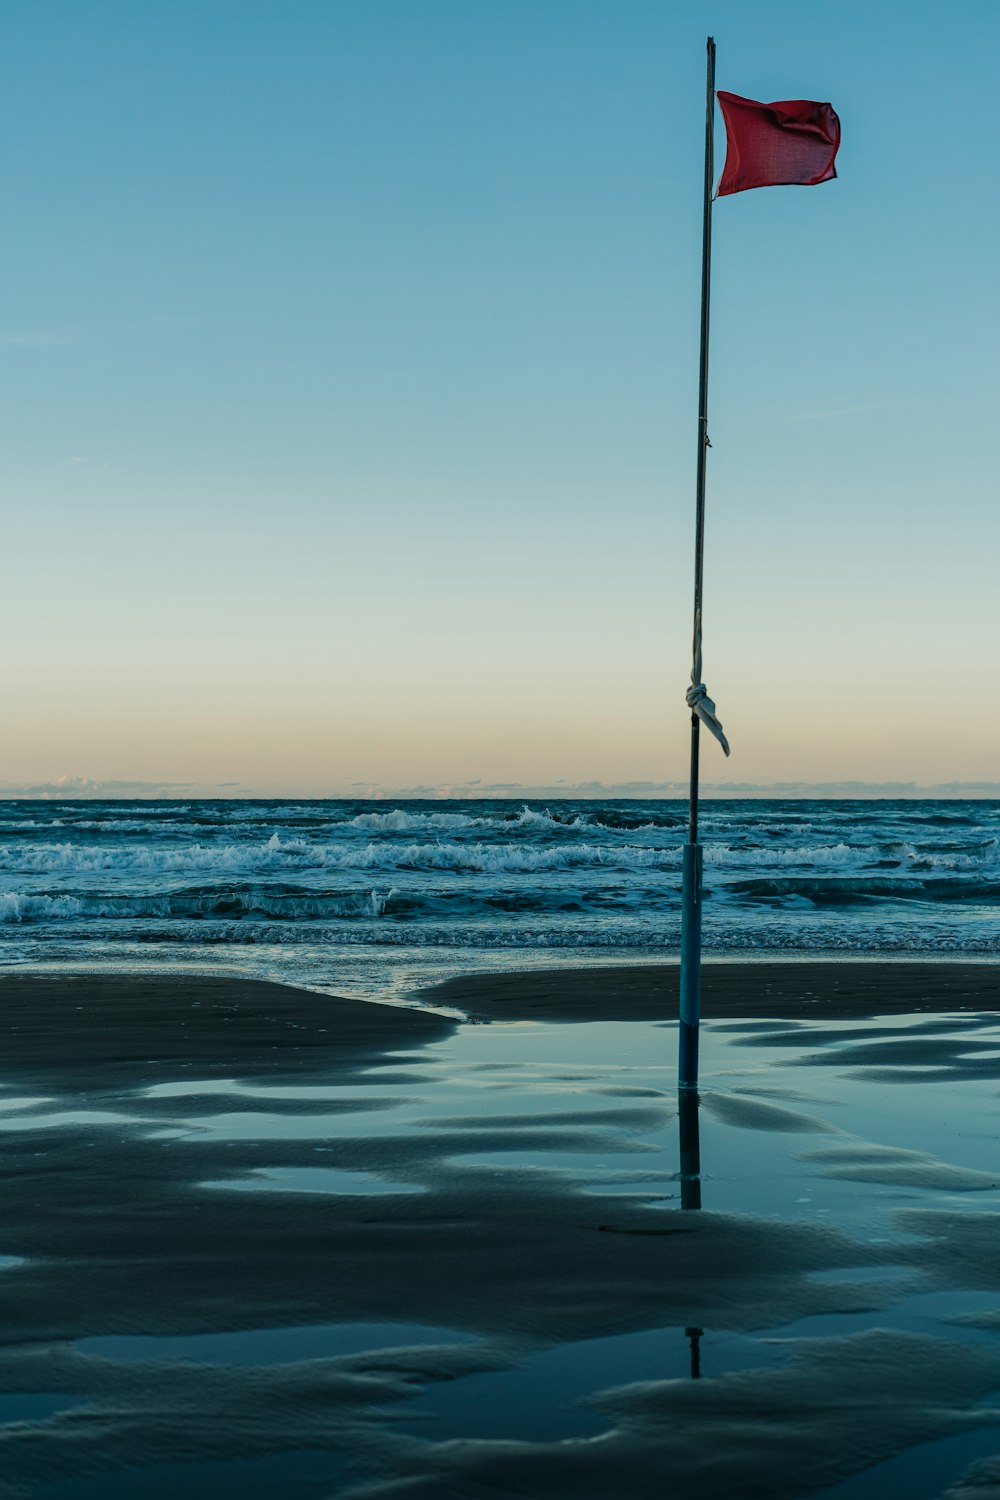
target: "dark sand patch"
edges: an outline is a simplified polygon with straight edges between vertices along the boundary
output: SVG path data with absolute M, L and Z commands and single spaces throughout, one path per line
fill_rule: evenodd
M 840 1107 L 840 1101 L 830 1098 L 818 1096 L 793 1089 L 760 1085 L 758 1086 L 734 1087 L 729 1092 L 742 1097 L 760 1098 L 772 1101 L 779 1101 L 783 1103 L 804 1103 L 829 1107 Z
M 797 1133 L 830 1133 L 836 1129 L 822 1119 L 741 1094 L 717 1094 L 709 1092 L 701 1095 L 701 1106 L 722 1122 L 743 1128 L 763 1131 Z
M 923 1336 L 878 1330 L 853 1336 L 797 1342 L 787 1364 L 776 1369 L 753 1369 L 711 1379 L 652 1382 L 603 1392 L 592 1401 L 611 1421 L 601 1439 L 539 1443 L 460 1440 L 433 1445 L 402 1439 L 383 1454 L 395 1470 L 382 1481 L 349 1490 L 350 1500 L 444 1500 L 476 1500 L 488 1494 L 572 1500 L 604 1500 L 627 1493 L 629 1500 L 703 1500 L 707 1497 L 739 1496 L 741 1500 L 787 1500 L 816 1492 L 917 1444 L 1000 1423 L 1000 1409 L 980 1407 L 979 1401 L 1000 1383 L 1000 1349 L 954 1345 Z
M 646 1107 L 583 1109 L 563 1111 L 545 1111 L 472 1116 L 424 1117 L 414 1122 L 422 1128 L 466 1131 L 508 1129 L 520 1132 L 549 1127 L 593 1127 L 610 1126 L 628 1130 L 652 1130 L 665 1123 L 677 1112 L 673 1106 L 653 1108 Z
M 424 1045 L 449 1034 L 456 1022 L 427 1011 L 355 1001 L 258 981 L 180 974 L 172 976 L 18 974 L 0 977 L 0 1077 L 6 1082 L 64 1092 L 133 1088 L 181 1078 L 295 1081 L 303 1073 L 348 1075 L 369 1068 L 387 1052 Z
M 1000 1040 L 997 1036 L 997 1014 L 988 1008 L 981 1013 L 930 1017 L 912 1021 L 902 1033 L 898 1026 L 848 1026 L 800 1025 L 791 1029 L 748 1032 L 732 1036 L 739 1047 L 787 1052 L 789 1065 L 842 1070 L 856 1080 L 874 1083 L 960 1083 L 1000 1079 Z
M 800 1159 L 816 1163 L 825 1177 L 903 1187 L 920 1187 L 949 1192 L 980 1191 L 1000 1187 L 1000 1173 L 994 1175 L 978 1170 L 950 1165 L 924 1153 L 897 1148 L 867 1145 L 846 1145 L 834 1149 L 803 1153 Z
M 897 1211 L 895 1218 L 902 1231 L 924 1237 L 924 1244 L 914 1256 L 914 1262 L 930 1282 L 941 1287 L 974 1288 L 984 1291 L 1000 1290 L 1000 1212 L 922 1208 L 908 1208 Z
M 5 1390 L 65 1392 L 85 1402 L 39 1422 L 0 1425 L 0 1471 L 7 1486 L 33 1485 L 42 1481 L 115 1473 L 123 1468 L 183 1461 L 241 1459 L 305 1448 L 362 1453 L 381 1447 L 382 1408 L 410 1397 L 417 1388 L 504 1365 L 503 1354 L 473 1346 L 455 1344 L 382 1350 L 375 1353 L 268 1366 L 223 1366 L 177 1361 L 146 1362 L 105 1359 L 62 1346 L 0 1351 L 0 1382 Z M 141 1471 L 129 1493 L 142 1494 Z
M 977 1328 L 993 1332 L 1000 1333 L 1000 1308 L 995 1308 L 990 1310 L 962 1315 L 953 1320 L 957 1325 Z
M 796 1064 L 827 1068 L 832 1064 L 849 1071 L 854 1078 L 873 1083 L 937 1083 L 1000 1079 L 1000 1042 L 995 1035 L 979 1039 L 969 1033 L 974 1029 L 996 1031 L 996 1018 L 987 1014 L 967 1024 L 958 1035 L 947 1035 L 941 1027 L 921 1034 L 864 1037 L 847 1039 L 835 1035 L 810 1037 L 812 1046 L 819 1042 L 821 1048 L 799 1055 Z
M 667 1099 L 666 1091 L 636 1086 L 609 1086 L 590 1087 L 585 1091 L 590 1094 L 626 1098 L 635 1097 Z
M 1000 1455 L 994 1455 L 971 1466 L 954 1486 L 949 1487 L 941 1500 L 1000 1500 Z

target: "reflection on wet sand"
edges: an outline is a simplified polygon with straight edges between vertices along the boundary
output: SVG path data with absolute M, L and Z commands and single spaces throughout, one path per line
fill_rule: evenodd
M 85 1470 L 104 1500 L 126 1500 L 174 1463 L 213 1465 L 212 1495 L 235 1493 L 239 1463 L 270 1463 L 265 1492 L 303 1493 L 287 1482 L 304 1451 L 323 1471 L 310 1493 L 437 1500 L 492 1492 L 548 1500 L 703 1496 L 798 1497 L 881 1464 L 913 1463 L 896 1488 L 916 1500 L 936 1500 L 947 1486 L 925 1481 L 921 1444 L 957 1441 L 947 1483 L 991 1444 L 1000 1372 L 996 1333 L 995 1091 L 969 1078 L 957 1130 L 953 1091 L 873 1088 L 856 1077 L 857 1047 L 930 1036 L 928 1019 L 887 1027 L 719 1026 L 709 1049 L 706 1093 L 673 1100 L 664 1090 L 664 1023 L 459 1026 L 445 1018 L 344 1004 L 336 1043 L 323 1025 L 329 998 L 209 986 L 173 1013 L 187 1040 L 164 1025 L 106 1064 L 97 1053 L 62 1053 L 43 1037 L 43 1012 L 7 1001 L 1 1167 L 8 1210 L 0 1239 L 0 1473 L 28 1499 L 92 1500 L 98 1491 L 74 1489 Z M 110 986 L 95 1006 L 126 1040 L 136 1012 Z M 269 1055 L 275 1014 L 295 1040 L 280 1078 Z M 938 1020 L 943 1049 L 961 1057 L 971 1027 Z M 895 1067 L 900 1085 L 919 1057 L 901 1046 Z M 820 1090 L 815 1055 L 819 1037 L 831 1038 Z M 702 1139 L 711 1181 L 703 1207 Z M 71 1011 L 95 998 L 77 985 Z M 50 1019 L 66 1024 L 66 995 Z
M 681 1210 L 700 1210 L 702 1206 L 699 1113 L 700 1098 L 696 1089 L 679 1089 L 678 1094 L 678 1111 L 680 1162 Z M 687 1326 L 684 1331 L 690 1347 L 690 1375 L 693 1380 L 701 1377 L 701 1363 L 700 1343 L 704 1330 L 699 1327 Z
M 678 1109 L 680 1156 L 681 1206 L 683 1210 L 696 1210 L 702 1207 L 699 1114 L 700 1099 L 697 1089 L 679 1089 L 678 1094 Z

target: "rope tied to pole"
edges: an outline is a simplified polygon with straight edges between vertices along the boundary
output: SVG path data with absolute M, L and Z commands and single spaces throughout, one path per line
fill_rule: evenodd
M 709 696 L 706 686 L 702 680 L 702 638 L 701 609 L 696 610 L 693 649 L 693 663 L 691 675 L 691 686 L 686 689 L 686 701 L 688 706 L 697 716 L 719 742 L 726 756 L 730 755 L 730 747 L 722 726 L 716 715 L 716 705 Z

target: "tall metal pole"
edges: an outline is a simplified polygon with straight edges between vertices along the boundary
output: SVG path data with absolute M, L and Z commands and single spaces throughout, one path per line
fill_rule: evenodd
M 699 745 L 700 720 L 693 710 L 691 719 L 690 800 L 688 841 L 683 850 L 679 1052 L 678 1084 L 681 1089 L 697 1088 L 700 1003 L 702 876 L 702 852 L 698 837 Z M 697 440 L 694 618 L 693 630 L 696 661 L 700 656 L 704 547 L 705 490 L 708 440 L 708 376 L 712 211 L 714 169 L 715 39 L 707 38 L 707 80 L 699 385 Z

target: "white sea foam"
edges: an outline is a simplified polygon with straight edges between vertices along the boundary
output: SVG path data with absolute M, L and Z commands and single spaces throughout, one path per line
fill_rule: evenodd
M 343 826 L 369 832 L 418 832 L 453 831 L 498 826 L 496 820 L 453 813 L 415 813 L 400 808 L 383 813 L 363 813 L 345 821 Z
M 117 872 L 180 874 L 194 872 L 243 874 L 314 870 L 437 870 L 469 873 L 524 874 L 595 869 L 676 871 L 681 863 L 681 843 L 663 847 L 585 842 L 567 844 L 419 842 L 320 843 L 275 832 L 265 843 L 165 845 L 86 845 L 67 842 L 0 846 L 0 871 L 43 874 Z M 992 838 L 973 852 L 933 852 L 902 844 L 855 846 L 844 843 L 799 847 L 744 847 L 711 842 L 704 848 L 705 864 L 721 873 L 799 869 L 807 873 L 825 870 L 861 872 L 875 868 L 947 873 L 1000 871 L 1000 844 Z
M 16 924 L 28 921 L 47 920 L 78 917 L 84 909 L 78 897 L 66 895 L 56 897 L 19 892 L 0 892 L 0 924 Z
M 578 814 L 572 817 L 558 816 L 548 810 L 539 810 L 524 806 L 520 813 L 474 814 L 412 811 L 408 809 L 393 809 L 386 812 L 359 814 L 339 826 L 375 833 L 419 833 L 483 831 L 494 831 L 509 834 L 521 831 L 565 835 L 568 831 L 607 834 L 613 837 L 628 833 L 651 831 L 661 826 L 652 821 L 620 827 L 614 820 L 607 821 L 598 814 Z
M 676 951 L 681 931 L 678 917 L 654 924 L 647 922 L 628 927 L 597 926 L 592 922 L 554 928 L 537 922 L 519 925 L 490 922 L 412 927 L 381 923 L 320 927 L 305 940 L 301 927 L 289 922 L 173 922 L 110 935 L 99 927 L 73 929 L 73 941 L 96 948 L 121 938 L 130 944 L 191 948 L 273 948 L 281 956 L 282 972 L 287 978 L 289 955 L 296 953 L 298 962 L 311 949 L 402 948 L 453 948 L 473 950 L 606 949 Z M 907 954 L 926 952 L 987 955 L 1000 953 L 1000 932 L 992 919 L 964 922 L 960 928 L 949 922 L 872 922 L 867 916 L 862 920 L 768 922 L 761 919 L 723 923 L 705 922 L 705 952 L 825 952 Z
M 378 918 L 384 915 L 388 903 L 399 893 L 394 888 L 383 894 L 374 890 L 370 894 L 371 913 L 374 917 Z
M 72 826 L 74 831 L 127 832 L 135 832 L 149 834 L 152 829 L 148 820 L 113 818 L 100 819 L 95 818 L 74 820 Z

